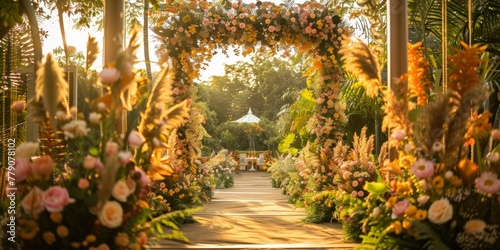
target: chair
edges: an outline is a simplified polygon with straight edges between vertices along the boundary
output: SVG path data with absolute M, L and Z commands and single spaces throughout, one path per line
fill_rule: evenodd
M 259 154 L 259 156 L 257 160 L 257 163 L 258 169 L 263 170 L 264 160 L 264 154 Z
M 240 166 L 240 170 L 246 170 L 248 163 L 246 158 L 246 154 L 240 154 L 240 158 L 239 160 Z

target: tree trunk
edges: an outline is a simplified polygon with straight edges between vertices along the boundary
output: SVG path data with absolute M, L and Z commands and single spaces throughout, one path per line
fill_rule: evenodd
M 66 38 L 65 31 L 64 23 L 62 6 L 57 5 L 58 15 L 60 30 L 61 33 L 64 50 L 65 56 L 65 66 L 68 67 L 69 65 L 69 55 L 68 46 Z
M 149 26 L 148 22 L 149 14 L 148 15 L 149 7 L 149 0 L 143 0 L 144 7 L 143 8 L 143 38 L 144 54 L 146 69 L 146 73 L 149 80 L 152 81 L 152 77 L 151 66 L 149 51 Z M 150 92 L 152 88 L 151 83 L 148 88 Z

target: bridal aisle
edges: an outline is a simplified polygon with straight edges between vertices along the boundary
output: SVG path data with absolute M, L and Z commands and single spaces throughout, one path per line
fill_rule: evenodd
M 159 246 L 151 249 L 336 249 L 351 249 L 356 245 L 343 243 L 343 234 L 339 223 L 306 224 L 301 221 L 305 216 L 304 209 L 297 209 L 287 202 L 287 196 L 283 195 L 280 189 L 271 188 L 271 177 L 269 173 L 258 171 L 256 172 L 242 172 L 235 177 L 235 184 L 233 188 L 227 189 L 217 189 L 212 201 L 207 204 L 204 210 L 197 212 L 194 216 L 196 223 L 183 225 L 183 232 L 191 242 L 191 244 L 180 243 L 169 241 L 165 241 Z

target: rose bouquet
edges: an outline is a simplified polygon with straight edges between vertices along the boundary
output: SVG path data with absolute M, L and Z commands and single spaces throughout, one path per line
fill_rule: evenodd
M 179 229 L 171 220 L 174 216 L 170 214 L 152 219 L 152 210 L 147 201 L 151 181 L 159 180 L 171 174 L 173 155 L 168 152 L 173 143 L 169 136 L 172 130 L 184 123 L 188 109 L 186 101 L 174 105 L 171 95 L 170 73 L 166 68 L 160 73 L 146 105 L 138 126 L 127 127 L 122 125 L 124 111 L 129 110 L 131 114 L 139 114 L 135 87 L 144 81 L 134 69 L 137 34 L 133 34 L 129 47 L 120 52 L 115 62 L 109 65 L 99 74 L 100 82 L 106 89 L 106 94 L 89 102 L 92 112 L 84 115 L 68 105 L 68 88 L 61 71 L 50 54 L 37 71 L 36 95 L 28 105 L 29 114 L 41 127 L 40 142 L 25 142 L 16 149 L 15 172 L 19 203 L 17 217 L 18 243 L 22 249 L 142 249 L 148 244 L 148 237 L 164 226 Z M 184 238 L 180 232 L 173 234 L 153 235 L 157 237 L 171 237 Z M 97 51 L 89 51 L 88 66 L 96 57 Z
M 364 224 L 366 234 L 359 249 L 375 247 L 379 249 L 500 249 L 500 200 L 499 157 L 500 153 L 498 130 L 492 130 L 488 120 L 491 115 L 487 110 L 479 115 L 478 109 L 491 92 L 478 76 L 478 66 L 483 62 L 479 58 L 485 47 L 463 45 L 464 50 L 456 50 L 456 54 L 450 57 L 450 65 L 454 66 L 450 72 L 447 90 L 423 107 L 414 123 L 409 120 L 405 111 L 409 106 L 412 89 L 416 89 L 412 82 L 411 72 L 425 72 L 425 70 L 414 70 L 415 64 L 410 63 L 410 74 L 408 79 L 409 91 L 400 85 L 408 78 L 402 78 L 397 87 L 401 94 L 386 93 L 384 125 L 392 130 L 389 144 L 392 149 L 392 156 L 383 163 L 380 170 L 384 173 L 385 182 L 367 183 L 364 187 L 370 194 L 365 200 L 371 214 Z M 421 75 L 416 82 L 425 81 Z

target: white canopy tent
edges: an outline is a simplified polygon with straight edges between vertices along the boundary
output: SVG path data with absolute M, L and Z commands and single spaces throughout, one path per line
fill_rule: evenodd
M 252 113 L 251 108 L 250 108 L 247 114 L 244 116 L 236 120 L 235 122 L 240 123 L 247 123 L 249 124 L 254 123 L 258 123 L 260 120 L 260 118 L 259 118 Z M 249 134 L 249 151 L 253 158 L 256 154 L 255 147 L 255 140 L 254 135 L 251 131 Z M 252 163 L 252 169 L 251 167 L 250 171 L 255 171 L 254 165 Z
M 241 123 L 258 123 L 260 120 L 260 118 L 252 114 L 251 107 L 248 112 L 245 116 L 242 117 L 237 120 L 236 121 L 236 122 Z

